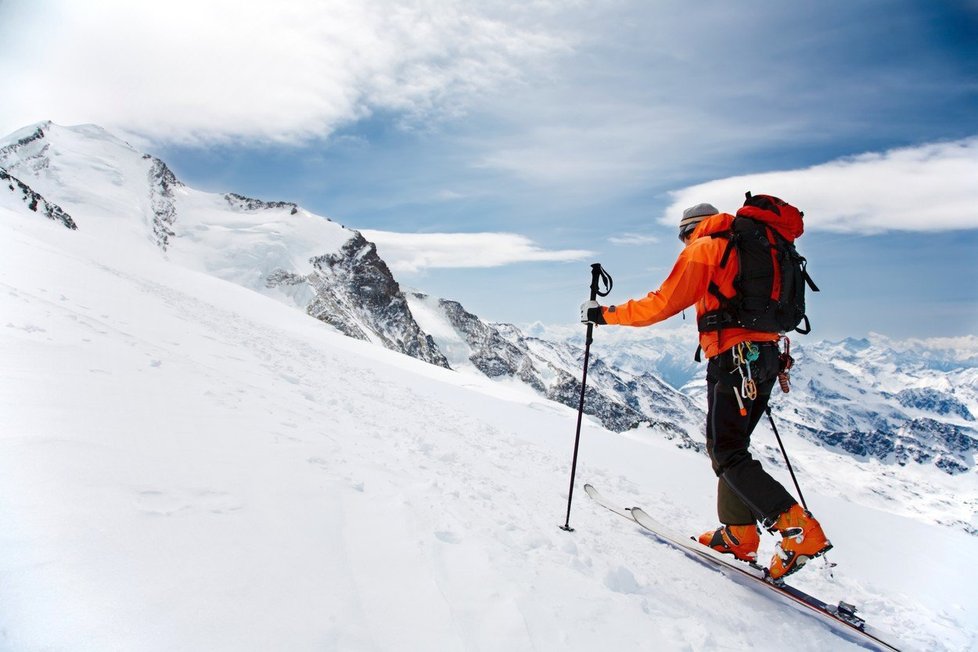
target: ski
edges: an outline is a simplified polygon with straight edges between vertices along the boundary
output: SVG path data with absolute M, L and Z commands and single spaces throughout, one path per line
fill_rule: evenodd
M 770 579 L 763 567 L 738 561 L 700 544 L 696 540 L 675 533 L 656 521 L 639 507 L 624 508 L 611 503 L 590 484 L 586 484 L 584 488 L 589 497 L 604 508 L 637 524 L 663 542 L 679 549 L 691 558 L 736 580 L 742 584 L 763 592 L 812 616 L 830 627 L 833 631 L 857 644 L 885 651 L 896 651 L 900 649 L 886 634 L 874 628 L 857 615 L 855 606 L 844 602 L 831 605 L 783 582 Z

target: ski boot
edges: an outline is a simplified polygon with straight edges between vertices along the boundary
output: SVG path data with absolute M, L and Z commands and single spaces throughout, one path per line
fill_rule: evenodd
M 706 532 L 698 537 L 698 542 L 719 552 L 732 555 L 739 560 L 747 562 L 756 562 L 758 549 L 760 541 L 759 532 L 755 524 L 748 525 L 724 525 L 714 530 Z
M 771 529 L 772 533 L 776 531 L 781 534 L 782 539 L 776 546 L 769 570 L 770 578 L 778 580 L 796 571 L 808 561 L 825 553 L 832 548 L 832 544 L 826 537 L 818 521 L 797 503 L 780 515 Z

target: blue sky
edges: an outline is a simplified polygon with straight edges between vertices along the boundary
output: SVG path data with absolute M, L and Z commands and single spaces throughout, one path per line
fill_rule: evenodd
M 810 300 L 816 337 L 834 338 L 874 331 L 897 337 L 978 334 L 978 4 L 975 0 L 788 3 L 781 2 L 583 1 L 284 0 L 273 5 L 178 0 L 158 6 L 111 0 L 92 6 L 60 0 L 1 0 L 0 5 L 0 72 L 14 94 L 0 105 L 0 130 L 5 133 L 46 118 L 61 124 L 97 123 L 168 162 L 183 182 L 197 188 L 293 202 L 371 235 L 403 284 L 459 301 L 483 318 L 520 323 L 572 323 L 587 292 L 590 262 L 602 262 L 617 280 L 612 302 L 643 295 L 660 284 L 679 250 L 674 224 L 684 206 L 706 200 L 732 213 L 745 190 L 781 195 L 807 212 L 807 232 L 798 244 L 823 292 Z

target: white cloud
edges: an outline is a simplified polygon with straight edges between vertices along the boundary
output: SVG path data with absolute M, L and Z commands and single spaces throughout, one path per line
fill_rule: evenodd
M 489 268 L 525 262 L 566 262 L 580 260 L 591 256 L 593 252 L 582 250 L 545 250 L 525 236 L 508 233 L 455 233 L 409 234 L 370 230 L 362 230 L 363 236 L 377 245 L 380 254 L 395 273 L 415 273 L 426 269 L 441 268 Z
M 91 122 L 165 141 L 253 139 L 288 142 L 329 134 L 339 126 L 381 110 L 416 118 L 458 113 L 479 95 L 519 79 L 540 55 L 562 48 L 559 39 L 488 16 L 477 1 L 443 3 L 420 0 L 280 0 L 272 4 L 217 0 L 173 0 L 162 4 L 115 0 L 81 3 L 70 0 L 6 0 L 0 7 L 0 38 L 5 44 L 0 73 L 8 90 L 0 107 L 0 126 L 7 132 L 46 118 L 64 124 Z
M 805 211 L 806 229 L 851 233 L 878 233 L 897 230 L 912 231 L 934 231 L 978 228 L 978 136 L 966 139 L 891 150 L 880 153 L 867 153 L 801 169 L 733 177 L 696 185 L 670 193 L 672 202 L 659 222 L 673 226 L 684 208 L 702 202 L 711 202 L 723 211 L 734 212 L 743 202 L 745 191 L 776 195 Z

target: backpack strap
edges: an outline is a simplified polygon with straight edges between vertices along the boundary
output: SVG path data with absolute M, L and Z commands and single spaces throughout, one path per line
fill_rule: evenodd
M 734 321 L 732 316 L 726 309 L 731 302 L 731 298 L 724 295 L 717 284 L 711 279 L 707 290 L 719 301 L 719 308 L 704 314 L 696 321 L 699 332 L 719 331 L 726 325 Z M 709 236 L 713 238 L 727 238 L 727 243 L 718 265 L 722 268 L 727 266 L 731 254 L 735 247 L 735 234 L 732 230 L 717 232 Z
M 811 331 L 811 326 L 809 318 L 805 314 L 802 318 L 805 326 L 803 329 L 800 323 L 794 330 L 801 334 L 809 334 Z
M 732 322 L 732 317 L 724 308 L 729 303 L 730 299 L 722 294 L 718 285 L 711 280 L 707 290 L 717 298 L 720 304 L 720 308 L 700 316 L 697 320 L 697 327 L 699 332 L 718 331 L 722 329 L 725 324 Z M 730 255 L 734 248 L 733 229 L 709 234 L 710 238 L 727 238 L 727 244 L 721 257 L 720 267 L 725 267 L 729 261 Z M 698 345 L 694 354 L 694 362 L 702 362 L 702 346 Z
M 802 261 L 802 275 L 805 282 L 813 292 L 819 292 L 820 290 L 815 283 L 807 271 L 807 261 Z M 801 334 L 809 334 L 811 331 L 811 325 L 807 314 L 803 316 L 804 329 L 800 323 L 794 330 Z
M 802 270 L 803 277 L 805 281 L 809 287 L 813 292 L 819 292 L 820 290 L 816 285 L 813 280 L 810 276 L 807 271 L 807 263 L 803 265 Z
M 734 248 L 734 238 L 729 234 L 713 235 L 712 237 L 724 237 L 728 238 L 728 242 L 726 247 L 722 256 L 719 264 L 721 268 L 725 267 L 729 261 L 730 255 Z

